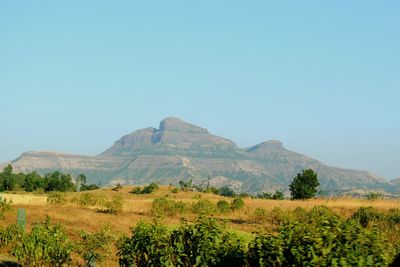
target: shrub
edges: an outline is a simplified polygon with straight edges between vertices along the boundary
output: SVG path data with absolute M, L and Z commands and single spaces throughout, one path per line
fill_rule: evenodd
M 384 236 L 378 232 L 377 228 L 367 229 L 362 227 L 353 221 L 346 222 L 335 216 L 331 217 L 322 216 L 320 219 L 312 223 L 292 222 L 286 223 L 279 228 L 277 235 L 271 235 L 258 236 L 249 244 L 248 261 L 251 266 L 386 266 L 388 263 L 388 253 L 386 248 Z
M 219 189 L 213 186 L 208 186 L 204 191 L 204 193 L 211 193 L 217 195 L 219 195 L 220 191 L 219 193 Z
M 134 187 L 130 192 L 130 193 L 135 194 L 141 194 L 142 192 L 142 188 L 140 187 Z
M 119 240 L 116 245 L 117 245 L 119 261 L 120 266 L 173 266 L 171 256 L 173 248 L 170 245 L 170 233 L 166 227 L 158 223 L 151 224 L 143 222 L 139 222 L 131 231 L 132 234 L 130 238 L 124 237 Z
M 317 205 L 319 206 L 314 206 L 308 213 L 308 218 L 304 221 L 308 221 L 318 219 L 322 216 L 328 216 L 326 217 L 335 216 L 331 209 L 324 205 Z
M 269 221 L 271 224 L 280 225 L 285 223 L 289 221 L 290 220 L 290 216 L 288 212 L 284 211 L 281 209 L 277 207 L 274 207 L 271 211 L 269 217 Z
M 256 223 L 266 223 L 264 222 L 268 221 L 268 213 L 264 208 L 258 207 L 257 207 L 254 212 L 253 215 L 253 221 Z
M 98 197 L 95 195 L 91 193 L 85 193 L 81 194 L 78 201 L 79 205 L 84 206 L 96 206 L 98 203 Z
M 55 225 L 50 225 L 50 220 L 48 217 L 45 223 L 41 223 L 34 225 L 30 233 L 23 236 L 21 241 L 12 250 L 12 254 L 25 266 L 60 266 L 65 263 L 68 263 L 71 259 L 71 253 L 73 249 L 73 245 L 69 240 L 63 228 L 59 224 Z
M 118 191 L 124 188 L 123 187 L 120 183 L 115 184 L 117 185 L 111 190 L 116 191 Z
M 387 214 L 386 217 L 386 218 L 390 223 L 395 224 L 400 224 L 400 209 L 396 208 L 397 209 L 390 209 Z
M 3 248 L 8 246 L 13 247 L 17 242 L 21 241 L 24 234 L 24 232 L 23 228 L 16 224 L 13 224 L 4 229 L 0 229 L 0 248 Z
M 224 214 L 230 212 L 230 206 L 228 202 L 224 200 L 219 200 L 217 203 L 217 207 L 220 213 Z
M 174 266 L 244 266 L 244 242 L 235 235 L 226 230 L 226 225 L 223 221 L 213 218 L 200 217 L 195 223 L 189 224 L 183 221 L 178 229 L 172 232 L 171 237 L 171 245 L 174 249 L 173 260 Z
M 199 215 L 212 214 L 216 213 L 217 209 L 217 206 L 212 202 L 211 201 L 202 199 L 203 200 L 199 200 L 193 204 L 192 205 L 192 209 L 191 207 L 192 212 Z
M 100 187 L 99 186 L 95 184 L 91 184 L 89 185 L 83 184 L 82 186 L 81 184 L 80 191 L 88 191 L 100 189 Z
M 274 195 L 273 194 L 272 199 L 277 200 L 282 200 L 284 199 L 284 195 L 283 192 L 279 191 L 276 191 Z
M 63 194 L 58 192 L 56 192 L 48 194 L 47 199 L 47 203 L 51 204 L 52 205 L 64 205 L 66 203 L 66 199 L 64 195 Z
M 192 179 L 191 179 L 186 182 L 181 180 L 182 181 L 179 181 L 180 188 L 181 190 L 186 192 L 187 191 L 193 191 L 194 186 L 192 182 Z
M 101 211 L 105 213 L 113 214 L 115 215 L 121 212 L 122 212 L 123 208 L 124 201 L 122 196 L 120 195 L 116 195 L 115 197 L 114 195 L 111 201 L 106 201 L 103 203 L 102 204 Z
M 186 204 L 181 201 L 176 201 L 165 197 L 161 197 L 161 198 L 154 199 L 151 210 L 151 214 L 155 216 L 162 216 L 160 217 L 169 216 L 174 216 L 178 213 L 183 213 L 186 209 Z
M 170 190 L 172 191 L 171 192 L 175 194 L 177 194 L 179 192 L 179 188 L 174 188 Z
M 296 207 L 293 211 L 293 215 L 295 220 L 304 222 L 308 220 L 309 218 L 309 213 L 308 211 L 301 207 Z
M 191 225 L 183 221 L 178 229 L 171 232 L 164 226 L 156 222 L 152 224 L 140 222 L 133 228 L 131 237 L 125 237 L 119 240 L 117 244 L 119 261 L 121 266 L 244 266 L 244 242 L 235 235 L 228 232 L 224 223 L 214 218 L 202 218 L 201 218 Z
M 239 210 L 243 208 L 245 204 L 242 198 L 235 198 L 231 203 L 231 209 L 235 211 L 235 210 Z
M 143 188 L 144 189 L 140 192 L 143 194 L 149 194 L 155 192 L 157 189 L 158 191 L 159 186 L 158 183 L 152 182 L 151 184 Z
M 366 199 L 371 201 L 376 200 L 380 200 L 384 199 L 384 195 L 382 193 L 378 192 L 370 192 L 366 195 Z
M 351 218 L 358 222 L 359 223 L 364 227 L 367 227 L 370 222 L 378 220 L 383 218 L 383 215 L 377 211 L 372 207 L 359 207 L 352 216 Z
M 110 244 L 114 239 L 109 226 L 105 226 L 98 231 L 92 233 L 88 233 L 82 230 L 80 232 L 80 240 L 78 243 L 78 251 L 77 251 L 82 258 L 85 262 L 86 266 L 94 266 L 98 263 L 102 262 L 107 254 L 110 254 Z
M 221 187 L 219 190 L 219 194 L 222 196 L 230 197 L 234 197 L 236 195 L 234 191 L 230 188 L 227 186 L 223 186 L 225 187 Z
M 264 199 L 272 199 L 272 194 L 267 192 L 263 192 L 258 194 L 257 193 L 257 198 Z

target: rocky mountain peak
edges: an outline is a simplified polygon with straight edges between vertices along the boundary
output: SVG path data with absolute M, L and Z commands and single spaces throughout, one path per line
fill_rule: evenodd
M 169 117 L 167 118 L 166 118 L 160 122 L 159 130 L 162 131 L 170 131 L 186 133 L 208 133 L 208 130 L 192 124 L 186 122 L 178 118 L 174 117 Z
M 271 140 L 264 142 L 252 147 L 247 151 L 252 152 L 260 152 L 264 151 L 281 150 L 285 150 L 284 146 L 283 145 L 280 141 L 276 140 Z

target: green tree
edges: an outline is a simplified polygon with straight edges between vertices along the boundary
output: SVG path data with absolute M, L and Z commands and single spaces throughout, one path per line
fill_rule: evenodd
M 72 191 L 76 191 L 76 186 L 72 183 L 72 179 L 71 175 L 67 174 L 64 174 L 58 171 L 56 171 L 52 173 L 46 174 L 45 179 L 45 190 L 46 192 L 51 191 L 59 191 L 63 192 Z
M 273 194 L 272 199 L 278 200 L 282 200 L 284 199 L 284 195 L 283 192 L 279 191 L 276 191 L 274 195 Z
M 39 189 L 44 187 L 44 180 L 40 175 L 35 172 L 33 172 L 26 175 L 22 185 L 25 191 L 30 192 L 32 192 Z
M 1 180 L 0 189 L 2 191 L 11 191 L 15 189 L 16 185 L 16 180 L 13 173 L 13 168 L 11 164 L 9 164 L 5 167 L 4 167 L 3 171 L 0 176 L 0 182 Z
M 307 169 L 302 171 L 302 173 L 298 173 L 296 177 L 293 180 L 289 187 L 291 193 L 292 199 L 308 199 L 314 197 L 317 192 L 317 188 L 319 185 L 319 183 L 317 175 L 312 169 Z
M 234 197 L 236 194 L 233 189 L 232 189 L 227 186 L 224 186 L 219 189 L 219 194 L 222 196 L 230 197 Z

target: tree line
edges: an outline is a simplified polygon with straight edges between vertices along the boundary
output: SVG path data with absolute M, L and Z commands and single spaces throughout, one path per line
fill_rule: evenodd
M 86 182 L 87 180 L 85 175 L 83 174 L 78 175 L 75 179 L 69 174 L 63 173 L 59 171 L 50 172 L 44 175 L 41 175 L 34 171 L 26 174 L 24 173 L 14 173 L 13 168 L 11 164 L 8 164 L 3 170 L 0 174 L 0 192 L 5 191 L 13 191 L 20 190 L 28 192 L 41 191 L 48 192 L 52 191 L 69 192 L 77 191 L 78 188 L 80 191 L 100 188 L 95 185 L 87 185 Z

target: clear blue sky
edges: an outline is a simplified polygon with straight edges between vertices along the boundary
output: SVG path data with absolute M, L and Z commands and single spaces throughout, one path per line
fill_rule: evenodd
M 359 169 L 366 169 L 389 178 L 400 177 L 400 1 L 126 1 L 0 1 L 0 162 L 11 160 L 28 150 L 51 150 L 87 154 L 99 154 L 121 136 L 140 128 L 157 125 L 164 117 L 175 116 L 207 128 L 213 133 L 232 139 L 240 146 L 247 147 L 269 139 L 280 139 L 287 148 L 313 157 L 331 165 Z

